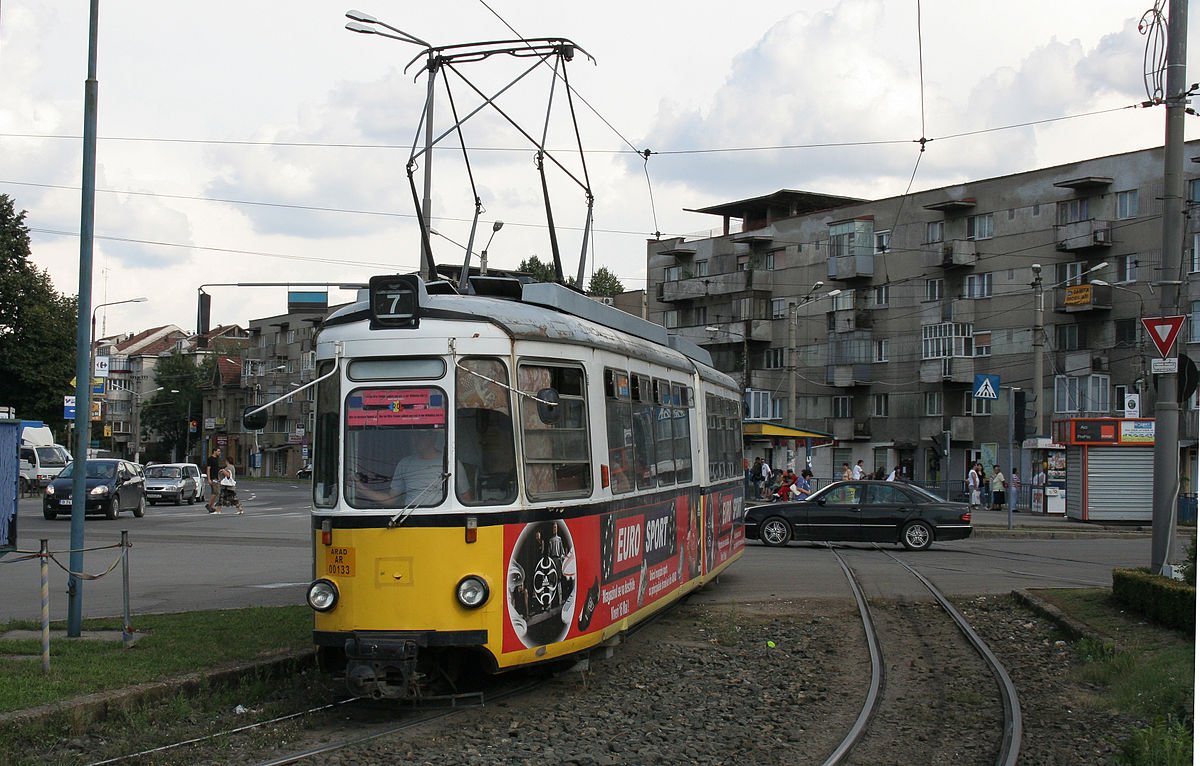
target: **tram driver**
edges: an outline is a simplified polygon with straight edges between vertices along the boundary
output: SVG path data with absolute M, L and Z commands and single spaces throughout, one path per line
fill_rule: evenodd
M 404 432 L 409 438 L 410 451 L 396 463 L 391 479 L 386 486 L 373 485 L 365 474 L 356 473 L 355 499 L 362 505 L 384 506 L 401 505 L 426 506 L 439 504 L 445 496 L 444 481 L 446 476 L 444 463 L 445 445 L 445 430 L 422 429 Z

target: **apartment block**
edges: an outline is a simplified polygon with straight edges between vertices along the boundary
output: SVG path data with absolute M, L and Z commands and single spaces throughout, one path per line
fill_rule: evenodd
M 1170 202 L 1187 208 L 1182 265 L 1162 255 L 1163 150 L 1147 149 L 872 201 L 790 189 L 696 210 L 720 218 L 719 234 L 654 241 L 647 245 L 647 318 L 710 350 L 718 367 L 744 381 L 747 419 L 831 434 L 835 444 L 814 454 L 817 476 L 833 477 L 835 466 L 863 459 L 869 470 L 903 465 L 910 477 L 928 482 L 960 477 L 985 446 L 1004 452 L 1010 443 L 1010 391 L 1021 389 L 1027 407 L 1011 414 L 1016 431 L 1049 437 L 1054 419 L 1125 415 L 1126 393 L 1140 393 L 1140 414 L 1152 416 L 1156 393 L 1149 363 L 1157 353 L 1141 329 L 1142 316 L 1188 314 L 1180 350 L 1195 358 L 1200 352 L 1200 220 L 1200 141 L 1185 144 L 1186 199 Z M 1180 307 L 1160 309 L 1156 285 L 1163 280 L 1181 280 Z M 973 397 L 978 374 L 999 375 L 999 399 Z M 1043 341 L 1042 380 L 1033 380 L 1039 297 Z M 1196 446 L 1196 417 L 1186 417 L 1180 433 L 1186 458 Z M 782 464 L 780 443 L 764 442 L 751 450 Z M 1044 417 L 1035 422 L 1039 399 Z

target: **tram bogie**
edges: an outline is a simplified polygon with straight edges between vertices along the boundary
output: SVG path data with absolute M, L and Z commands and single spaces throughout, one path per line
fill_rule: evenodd
M 584 654 L 714 578 L 742 554 L 741 405 L 736 381 L 713 369 L 704 351 L 668 340 L 663 329 L 554 285 L 504 285 L 504 295 L 431 295 L 417 276 L 374 278 L 369 295 L 329 317 L 319 336 L 313 484 L 314 581 L 308 592 L 322 666 L 344 672 L 351 691 L 360 696 L 413 698 L 469 667 L 494 672 Z

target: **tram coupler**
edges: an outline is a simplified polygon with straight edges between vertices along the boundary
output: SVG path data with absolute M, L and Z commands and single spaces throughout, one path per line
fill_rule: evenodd
M 404 639 L 371 638 L 366 639 L 355 636 L 345 641 L 345 651 L 347 659 L 346 682 L 350 693 L 359 697 L 398 699 L 417 699 L 420 695 L 419 682 L 421 675 L 417 670 L 419 648 L 416 641 Z

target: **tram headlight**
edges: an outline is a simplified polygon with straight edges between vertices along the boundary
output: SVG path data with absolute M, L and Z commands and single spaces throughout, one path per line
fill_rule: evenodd
M 334 582 L 324 579 L 319 579 L 310 584 L 307 594 L 307 602 L 312 609 L 319 612 L 328 612 L 336 606 L 339 596 L 338 590 Z
M 457 585 L 456 592 L 458 600 L 466 608 L 478 608 L 488 601 L 489 589 L 485 581 L 480 577 L 472 575 L 464 578 Z

